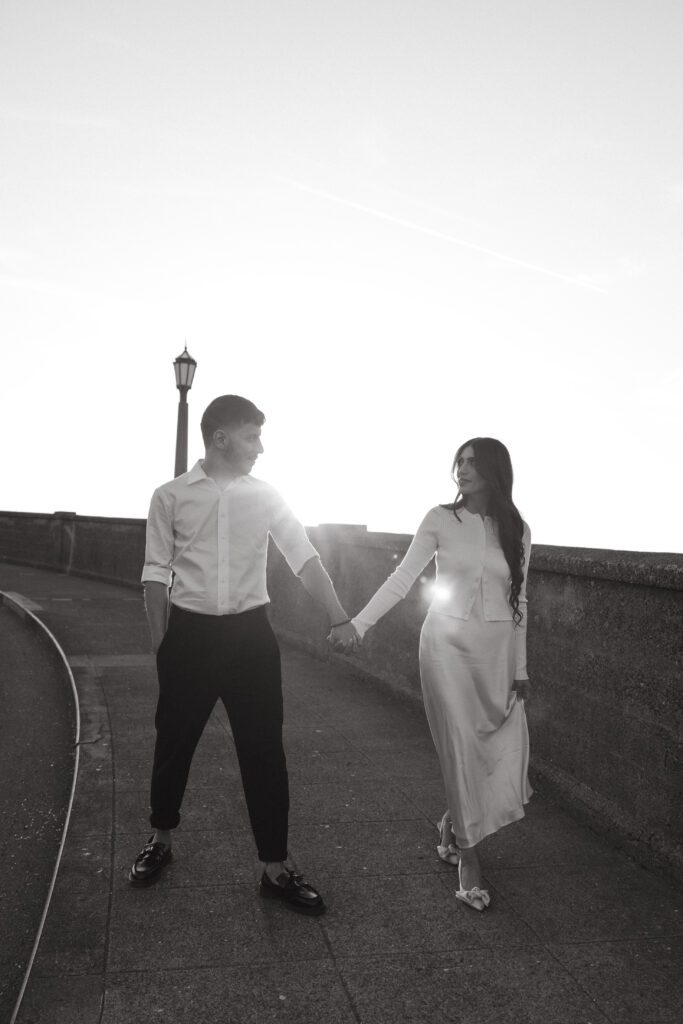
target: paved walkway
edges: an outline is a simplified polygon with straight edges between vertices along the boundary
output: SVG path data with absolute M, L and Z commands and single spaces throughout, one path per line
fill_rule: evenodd
M 251 1024 L 414 1024 L 672 1024 L 681 1020 L 683 897 L 659 877 L 639 869 L 538 792 L 525 819 L 484 842 L 482 854 L 494 907 L 480 915 L 455 900 L 458 873 L 435 857 L 436 823 L 445 802 L 435 757 L 420 709 L 359 681 L 336 662 L 318 662 L 294 650 L 285 649 L 286 739 L 292 794 L 290 847 L 294 861 L 324 892 L 329 911 L 320 919 L 303 918 L 256 896 L 259 874 L 225 715 L 216 712 L 197 752 L 172 865 L 157 885 L 142 891 L 125 880 L 129 863 L 148 834 L 145 824 L 156 684 L 141 599 L 133 590 L 4 564 L 0 569 L 0 588 L 31 597 L 65 650 L 77 681 L 83 717 L 80 775 L 64 860 L 19 1018 L 20 1024 Z

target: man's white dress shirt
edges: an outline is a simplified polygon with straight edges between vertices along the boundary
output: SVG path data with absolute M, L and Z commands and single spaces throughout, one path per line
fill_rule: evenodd
M 142 582 L 161 582 L 169 587 L 174 573 L 171 600 L 173 604 L 190 611 L 211 615 L 235 614 L 266 604 L 269 600 L 266 585 L 266 564 L 269 534 L 273 538 L 294 573 L 298 574 L 307 561 L 318 556 L 303 527 L 276 490 L 267 483 L 248 475 L 239 476 L 222 489 L 204 470 L 199 460 L 190 471 L 156 489 L 152 497 L 147 524 L 145 563 L 142 575 Z

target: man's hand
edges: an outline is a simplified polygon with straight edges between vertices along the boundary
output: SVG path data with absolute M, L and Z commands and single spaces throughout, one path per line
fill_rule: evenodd
M 162 633 L 160 636 L 152 636 L 152 649 L 154 654 L 157 654 L 163 640 L 165 634 Z
M 531 695 L 531 684 L 529 679 L 525 679 L 523 680 L 516 680 L 513 682 L 512 691 L 516 693 L 516 697 L 518 701 L 528 701 Z
M 144 595 L 145 605 L 148 621 L 153 652 L 156 654 L 161 644 L 167 628 L 169 609 L 169 592 L 167 586 L 158 582 L 151 581 L 144 584 Z
M 333 626 L 327 639 L 333 649 L 338 652 L 348 654 L 354 651 L 360 646 L 361 640 L 354 626 L 350 622 L 339 626 Z

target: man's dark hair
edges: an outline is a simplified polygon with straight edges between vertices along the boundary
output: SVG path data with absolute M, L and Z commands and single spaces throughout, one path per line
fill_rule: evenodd
M 215 431 L 219 429 L 240 426 L 247 423 L 252 423 L 258 426 L 262 426 L 265 420 L 264 414 L 249 400 L 237 395 L 224 395 L 213 400 L 204 411 L 201 422 L 201 431 L 205 446 L 209 445 Z

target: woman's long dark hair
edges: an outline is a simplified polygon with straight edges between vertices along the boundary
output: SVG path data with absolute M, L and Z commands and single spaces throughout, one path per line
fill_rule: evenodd
M 459 459 L 465 448 L 472 447 L 475 459 L 475 470 L 488 484 L 487 505 L 487 514 L 496 522 L 499 540 L 510 570 L 511 582 L 509 601 L 513 611 L 513 619 L 518 625 L 522 620 L 522 614 L 519 609 L 519 596 L 523 579 L 523 568 L 527 555 L 523 542 L 523 520 L 512 499 L 513 472 L 510 456 L 507 447 L 495 438 L 477 437 L 466 441 L 459 447 L 455 455 L 451 472 L 453 479 L 457 481 L 456 473 Z M 465 506 L 459 491 L 454 503 L 443 506 L 452 511 L 459 522 L 458 510 Z

